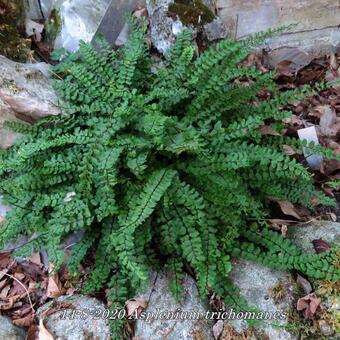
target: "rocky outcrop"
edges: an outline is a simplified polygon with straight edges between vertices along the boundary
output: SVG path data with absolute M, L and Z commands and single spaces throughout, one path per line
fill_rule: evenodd
M 48 65 L 44 63 L 30 64 L 23 64 L 12 61 L 0 55 L 0 147 L 6 148 L 13 144 L 18 135 L 1 128 L 1 123 L 7 120 L 28 122 L 30 123 L 36 121 L 41 118 L 50 115 L 56 115 L 61 112 L 58 106 L 58 100 L 48 77 Z
M 149 17 L 150 25 L 150 32 L 151 40 L 153 44 L 157 49 L 161 53 L 166 54 L 171 46 L 175 41 L 178 34 L 183 31 L 184 27 L 182 23 L 178 17 L 172 18 L 168 14 L 169 5 L 174 2 L 171 0 L 157 0 L 159 1 L 147 0 L 147 8 Z
M 315 56 L 333 51 L 340 48 L 340 29 L 338 28 L 340 15 L 340 8 L 338 2 L 331 2 L 327 0 L 300 0 L 296 1 L 286 0 L 271 1 L 267 0 L 252 1 L 242 0 L 217 0 L 216 6 L 218 14 L 224 22 L 228 23 L 228 27 L 233 27 L 235 37 L 238 38 L 254 33 L 267 30 L 274 27 L 286 26 L 290 24 L 297 24 L 291 29 L 289 34 L 284 34 L 279 37 L 269 40 L 267 46 L 269 50 L 285 47 L 298 48 L 307 52 Z
M 14 62 L 4 57 L 0 56 L 0 98 L 15 114 L 19 118 L 25 121 L 32 122 L 49 115 L 55 115 L 60 113 L 58 106 L 58 100 L 56 95 L 48 78 L 48 71 L 49 67 L 46 63 L 28 64 L 23 64 Z
M 289 272 L 270 269 L 254 263 L 240 259 L 233 260 L 233 269 L 231 277 L 235 285 L 240 289 L 240 293 L 247 301 L 251 306 L 255 307 L 261 312 L 269 312 L 274 318 L 270 320 L 261 320 L 262 323 L 256 329 L 270 339 L 281 340 L 297 339 L 297 337 L 286 330 L 285 327 L 288 323 L 288 318 L 289 312 L 293 307 L 293 288 L 292 279 Z M 241 333 L 250 327 L 245 320 L 231 320 L 226 322 L 231 324 L 237 332 Z M 274 319 L 275 312 L 278 319 Z
M 150 316 L 148 320 L 137 320 L 135 331 L 135 338 L 139 340 L 186 340 L 203 339 L 208 340 L 213 339 L 212 332 L 212 326 L 211 322 L 203 317 L 197 317 L 193 314 L 193 318 L 180 319 L 175 317 L 168 319 L 166 315 L 162 318 L 160 313 L 164 313 L 180 311 L 187 312 L 193 312 L 203 316 L 208 309 L 206 305 L 199 299 L 196 285 L 192 277 L 186 276 L 183 283 L 184 293 L 182 302 L 176 302 L 169 289 L 169 281 L 167 276 L 163 273 L 153 273 L 147 291 L 139 297 L 148 300 L 148 305 L 145 311 Z

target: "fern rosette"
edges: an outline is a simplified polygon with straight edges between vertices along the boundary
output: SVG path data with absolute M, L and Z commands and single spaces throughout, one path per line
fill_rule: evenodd
M 63 79 L 55 79 L 55 86 L 63 102 L 63 115 L 46 118 L 31 126 L 8 123 L 8 127 L 25 134 L 17 144 L 0 154 L 0 191 L 13 208 L 1 226 L 0 242 L 4 244 L 20 235 L 38 234 L 33 246 L 47 249 L 51 260 L 57 268 L 64 260 L 63 239 L 70 234 L 81 230 L 84 236 L 73 248 L 67 262 L 72 271 L 76 271 L 85 256 L 96 249 L 94 269 L 84 288 L 88 291 L 100 290 L 105 285 L 111 288 L 109 296 L 114 308 L 121 307 L 147 280 L 149 268 L 165 264 L 173 279 L 171 286 L 175 295 L 180 298 L 183 273 L 188 267 L 196 277 L 200 294 L 207 297 L 214 290 L 230 307 L 244 308 L 228 278 L 231 268 L 231 256 L 240 256 L 274 268 L 300 270 L 315 278 L 340 279 L 339 269 L 333 265 L 336 255 L 335 249 L 319 255 L 307 256 L 277 233 L 249 222 L 266 218 L 268 197 L 294 202 L 309 207 L 314 196 L 327 203 L 329 199 L 315 190 L 310 172 L 294 158 L 284 154 L 282 144 L 313 149 L 313 145 L 303 145 L 292 139 L 261 134 L 259 128 L 270 120 L 281 121 L 291 115 L 283 107 L 314 92 L 308 87 L 282 92 L 278 91 L 273 80 L 273 74 L 240 65 L 252 48 L 273 33 L 269 32 L 241 41 L 222 41 L 195 58 L 196 51 L 191 45 L 189 32 L 183 32 L 162 64 L 153 67 L 143 25 L 133 21 L 134 30 L 124 48 L 114 51 L 102 41 L 100 52 L 83 42 L 78 52 L 69 55 L 54 69 Z M 265 88 L 271 95 L 264 101 L 257 95 Z M 331 152 L 318 147 L 317 151 L 331 157 Z

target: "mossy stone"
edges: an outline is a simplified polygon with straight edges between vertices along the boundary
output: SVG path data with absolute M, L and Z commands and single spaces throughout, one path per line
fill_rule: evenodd
M 175 0 L 175 2 L 169 5 L 169 12 L 174 13 L 178 15 L 183 24 L 188 25 L 200 26 L 205 24 L 211 22 L 215 17 L 214 13 L 200 0 Z

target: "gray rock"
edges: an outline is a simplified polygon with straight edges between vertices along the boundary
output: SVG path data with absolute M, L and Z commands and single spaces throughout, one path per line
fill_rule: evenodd
M 221 39 L 230 38 L 230 31 L 225 23 L 218 17 L 216 17 L 213 21 L 204 25 L 204 31 L 205 35 L 209 41 L 213 41 Z
M 12 323 L 10 319 L 6 317 L 2 316 L 0 316 L 0 339 L 7 340 L 25 340 L 26 338 L 26 334 L 25 330 L 14 325 Z
M 295 244 L 308 253 L 315 254 L 315 251 L 313 246 L 312 241 L 317 239 L 321 239 L 333 245 L 340 245 L 340 223 L 328 221 L 314 221 L 307 224 L 292 226 L 289 229 L 288 236 Z
M 288 34 L 283 34 L 279 37 L 268 40 L 268 50 L 285 47 L 290 47 L 299 48 L 309 53 L 313 56 L 318 56 L 323 55 L 340 48 L 340 31 L 338 28 L 340 13 L 340 9 L 337 3 L 326 0 L 313 0 L 307 1 L 301 0 L 255 1 L 241 0 L 237 1 L 225 0 L 217 0 L 217 13 L 227 25 L 234 23 L 234 27 L 235 37 L 240 38 L 250 34 L 276 27 L 286 26 L 290 24 L 296 24 Z
M 340 51 L 340 31 L 338 27 L 329 27 L 308 31 L 295 32 L 290 34 L 284 34 L 275 38 L 268 39 L 266 43 L 266 50 L 270 51 L 283 48 L 297 48 L 306 52 L 312 57 L 310 58 L 315 58 L 336 52 Z
M 213 339 L 211 331 L 212 327 L 209 321 L 201 317 L 183 320 L 176 318 L 170 320 L 160 316 L 150 317 L 161 312 L 174 312 L 178 310 L 185 312 L 194 312 L 201 316 L 205 314 L 208 309 L 199 298 L 196 285 L 192 277 L 186 276 L 183 283 L 185 293 L 182 302 L 176 302 L 171 293 L 168 286 L 169 282 L 167 276 L 163 273 L 153 273 L 146 293 L 139 296 L 148 300 L 148 306 L 145 311 L 149 317 L 149 321 L 140 319 L 136 321 L 135 338 L 139 340 L 179 340 L 202 339 L 208 340 Z
M 99 310 L 103 310 L 106 308 L 104 304 L 97 299 L 85 296 L 77 295 L 72 296 L 61 296 L 52 303 L 65 302 L 72 303 L 72 304 L 78 314 L 73 318 L 71 313 L 74 309 L 67 309 L 62 311 L 58 311 L 48 316 L 44 316 L 44 312 L 51 306 L 52 302 L 45 305 L 38 309 L 37 314 L 39 318 L 43 318 L 46 329 L 51 333 L 55 340 L 76 340 L 99 339 L 104 339 L 102 340 L 110 339 L 110 330 L 108 321 L 104 318 L 96 318 L 93 316 L 81 317 L 83 316 L 82 312 L 87 312 Z M 62 318 L 66 315 L 66 319 Z
M 234 283 L 240 290 L 240 294 L 247 300 L 249 304 L 256 307 L 259 311 L 272 313 L 281 312 L 288 313 L 292 307 L 293 299 L 293 288 L 290 277 L 288 272 L 269 269 L 260 265 L 240 259 L 233 260 L 233 269 L 231 276 Z M 288 332 L 284 327 L 288 322 L 287 318 L 280 320 L 266 320 L 262 325 L 257 328 L 273 340 L 280 340 L 297 339 L 294 335 Z M 247 329 L 249 324 L 244 320 L 232 320 L 227 322 L 231 324 L 237 332 Z M 286 295 L 277 302 L 272 295 L 271 290 L 280 286 Z M 280 327 L 276 326 L 277 323 Z
M 48 65 L 44 63 L 28 64 L 16 63 L 0 55 L 0 124 L 7 120 L 14 121 L 18 121 L 33 122 L 45 116 L 59 114 L 58 101 L 57 97 L 48 78 Z M 11 132 L 0 127 L 0 147 L 6 148 L 13 144 L 18 135 Z
M 57 106 L 58 101 L 57 97 L 47 76 L 47 66 L 45 63 L 29 64 L 23 64 L 14 62 L 0 55 L 0 99 L 15 113 L 17 117 L 22 118 L 27 121 L 34 121 L 42 117 L 50 115 L 55 115 L 61 113 Z
M 146 0 L 147 8 L 149 16 L 151 40 L 153 44 L 161 54 L 166 54 L 169 49 L 176 39 L 176 36 L 183 31 L 184 27 L 178 17 L 174 21 L 174 19 L 168 16 L 168 9 L 169 5 L 174 1 L 171 0 Z

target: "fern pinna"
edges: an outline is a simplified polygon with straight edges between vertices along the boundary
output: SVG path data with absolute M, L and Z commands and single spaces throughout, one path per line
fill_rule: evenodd
M 338 250 L 334 249 L 319 255 L 307 256 L 289 242 L 260 222 L 265 220 L 268 197 L 295 202 L 311 208 L 311 200 L 316 197 L 323 203 L 332 203 L 330 199 L 315 191 L 310 173 L 305 167 L 283 152 L 284 143 L 296 148 L 317 148 L 288 138 L 260 134 L 259 128 L 270 120 L 274 128 L 291 114 L 282 108 L 314 92 L 310 87 L 283 92 L 277 90 L 271 73 L 264 73 L 241 64 L 252 48 L 274 32 L 269 32 L 241 41 L 225 40 L 208 49 L 198 57 L 190 42 L 190 34 L 186 31 L 179 35 L 173 48 L 160 64 L 154 66 L 145 35 L 145 26 L 133 21 L 134 29 L 126 45 L 117 51 L 112 50 L 101 40 L 99 52 L 90 45 L 82 43 L 78 52 L 64 56 L 64 61 L 54 69 L 61 76 L 55 80 L 55 86 L 62 100 L 63 115 L 46 118 L 31 126 L 8 123 L 7 127 L 24 134 L 15 146 L 1 153 L 0 174 L 0 191 L 13 208 L 1 226 L 0 242 L 4 244 L 20 235 L 39 234 L 33 245 L 47 249 L 51 260 L 57 268 L 64 260 L 63 239 L 72 232 L 83 231 L 83 238 L 73 248 L 67 262 L 72 271 L 76 271 L 84 256 L 96 249 L 94 269 L 85 287 L 86 291 L 100 290 L 104 285 L 110 288 L 109 297 L 113 308 L 123 307 L 126 300 L 146 282 L 150 266 L 165 265 L 173 278 L 171 286 L 175 295 L 180 297 L 183 274 L 189 267 L 196 278 L 201 296 L 208 296 L 212 291 L 225 299 L 226 304 L 234 308 L 244 308 L 242 299 L 236 298 L 237 293 L 228 278 L 231 268 L 231 256 L 239 256 L 275 268 L 300 270 L 315 278 L 340 279 L 340 270 L 333 265 Z M 265 101 L 257 94 L 264 89 L 271 93 Z M 318 152 L 331 157 L 333 153 L 318 147 Z

